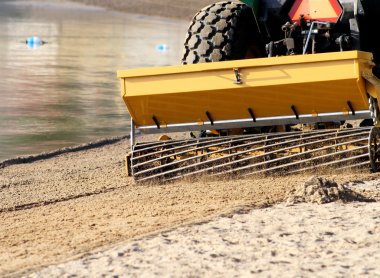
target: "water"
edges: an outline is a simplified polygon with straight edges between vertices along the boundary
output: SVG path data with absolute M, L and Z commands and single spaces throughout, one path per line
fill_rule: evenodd
M 116 70 L 121 69 L 170 65 L 179 63 L 187 22 L 112 12 L 101 9 L 69 4 L 41 4 L 31 1 L 0 1 L 0 161 L 15 156 L 32 154 L 87 142 L 101 138 L 127 134 L 129 130 L 129 116 L 120 96 L 119 82 L 116 77 Z M 33 47 L 25 41 L 34 35 L 47 43 Z M 159 45 L 165 45 L 165 51 L 156 49 Z

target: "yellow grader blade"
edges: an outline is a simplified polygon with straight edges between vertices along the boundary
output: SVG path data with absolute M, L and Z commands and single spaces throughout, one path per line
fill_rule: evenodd
M 134 129 L 149 133 L 178 131 L 230 129 L 305 123 L 313 123 L 374 118 L 377 125 L 380 81 L 371 73 L 374 65 L 372 54 L 358 51 L 341 52 L 241 60 L 137 70 L 117 71 L 121 82 L 122 97 L 132 117 L 132 152 L 128 159 L 128 171 L 138 181 L 145 181 L 153 179 L 170 180 L 188 176 L 204 174 L 211 175 L 235 174 L 250 175 L 258 173 L 283 172 L 289 173 L 334 166 L 342 168 L 370 165 L 373 169 L 380 168 L 380 131 L 377 127 L 335 130 L 320 130 L 305 132 L 296 132 L 232 136 L 134 144 Z
M 159 68 L 118 71 L 118 76 L 121 80 L 122 96 L 125 103 L 137 128 L 148 133 L 161 132 L 264 126 L 371 118 L 368 109 L 368 92 L 366 83 L 370 84 L 366 79 L 372 77 L 372 54 L 358 51 L 344 52 L 241 60 Z M 375 85 L 371 85 L 372 91 L 376 95 Z

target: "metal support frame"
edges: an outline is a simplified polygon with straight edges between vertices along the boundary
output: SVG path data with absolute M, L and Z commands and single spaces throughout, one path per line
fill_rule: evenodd
M 130 131 L 130 138 L 131 150 L 132 148 L 135 144 L 135 124 L 132 118 L 131 117 L 130 126 L 131 124 Z
M 355 112 L 354 116 L 350 110 L 348 114 L 345 112 L 321 113 L 316 116 L 311 114 L 299 114 L 297 119 L 294 114 L 286 116 L 264 117 L 256 117 L 254 122 L 252 117 L 244 119 L 216 120 L 211 118 L 212 121 L 204 122 L 203 124 L 199 124 L 199 122 L 168 124 L 164 127 L 158 129 L 156 125 L 139 126 L 138 130 L 144 133 L 149 134 L 173 132 L 194 131 L 198 130 L 217 129 L 243 128 L 252 127 L 272 126 L 277 125 L 301 124 L 347 120 L 364 119 L 371 119 L 371 115 L 369 110 L 360 110 Z
M 313 21 L 311 24 L 310 29 L 309 29 L 305 45 L 303 49 L 303 53 L 302 53 L 303 55 L 306 54 L 306 53 L 309 43 L 313 30 L 315 24 L 325 25 L 327 26 L 332 24 L 329 22 Z

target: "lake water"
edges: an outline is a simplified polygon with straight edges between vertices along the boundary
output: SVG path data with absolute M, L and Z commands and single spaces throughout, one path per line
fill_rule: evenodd
M 179 64 L 184 36 L 188 23 L 184 21 L 134 15 L 107 11 L 102 9 L 70 4 L 49 4 L 30 1 L 0 1 L 0 161 L 15 156 L 32 154 L 91 141 L 101 138 L 127 134 L 129 130 L 129 116 L 120 96 L 119 82 L 116 77 L 116 70 L 143 67 L 152 67 Z M 47 43 L 39 47 L 34 48 L 24 42 L 30 36 L 37 36 Z M 168 47 L 163 49 L 158 46 L 163 44 Z

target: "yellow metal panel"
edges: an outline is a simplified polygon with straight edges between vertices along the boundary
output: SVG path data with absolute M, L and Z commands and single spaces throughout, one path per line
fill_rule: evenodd
M 239 64 L 239 68 L 245 68 L 265 66 L 271 66 L 283 64 L 291 64 L 314 63 L 325 61 L 361 59 L 370 61 L 374 58 L 371 53 L 356 51 L 347 51 L 343 52 L 339 52 L 304 55 L 287 56 L 267 58 L 261 58 L 231 61 L 208 63 L 194 64 L 186 65 L 170 66 L 155 68 L 132 69 L 128 70 L 120 70 L 116 73 L 119 78 L 140 77 L 152 75 L 178 74 L 213 70 L 217 70 L 225 68 L 232 68 Z
M 256 117 L 288 116 L 294 114 L 291 108 L 293 104 L 299 114 L 314 114 L 336 112 L 349 112 L 347 101 L 351 102 L 355 110 L 368 110 L 368 103 L 366 95 L 365 82 L 361 76 L 364 72 L 370 74 L 373 65 L 371 54 L 362 52 L 352 51 L 346 52 L 255 59 L 180 66 L 122 71 L 118 71 L 118 77 L 124 80 L 122 95 L 130 113 L 137 126 L 154 125 L 153 116 L 157 118 L 161 125 L 178 123 L 199 122 L 208 121 L 206 110 L 212 115 L 213 120 L 224 120 L 245 119 L 250 117 L 247 109 L 251 108 L 254 112 Z M 235 84 L 236 78 L 233 68 L 239 68 L 242 84 Z

